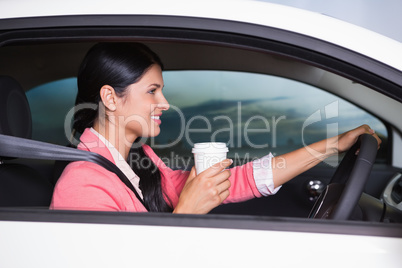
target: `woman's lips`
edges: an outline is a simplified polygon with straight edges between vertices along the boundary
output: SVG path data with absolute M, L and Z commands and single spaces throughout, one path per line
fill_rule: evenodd
M 159 126 L 161 123 L 160 116 L 151 116 L 152 121 L 153 119 Z

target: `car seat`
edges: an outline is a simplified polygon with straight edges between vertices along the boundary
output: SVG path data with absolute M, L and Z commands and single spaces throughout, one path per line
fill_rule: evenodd
M 51 183 L 41 176 L 39 172 L 26 164 L 16 163 L 15 159 L 11 159 L 0 155 L 0 207 L 17 207 L 15 206 L 28 207 L 34 206 L 36 207 L 49 206 L 52 197 L 53 187 Z M 30 109 L 25 93 L 17 81 L 8 76 L 0 76 L 0 134 L 30 139 L 32 134 L 32 121 Z

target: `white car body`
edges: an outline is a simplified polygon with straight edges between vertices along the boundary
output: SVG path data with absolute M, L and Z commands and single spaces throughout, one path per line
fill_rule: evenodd
M 399 267 L 402 238 L 381 237 L 361 235 L 348 235 L 277 231 L 271 230 L 266 231 L 233 229 L 181 227 L 137 225 L 57 223 L 13 222 L 2 221 L 1 224 L 0 263 L 2 267 L 128 267 L 140 265 L 152 267 L 219 267 L 269 266 L 278 267 L 307 267 L 313 265 L 336 268 L 341 266 L 354 267 Z
M 153 215 L 141 215 L 137 223 L 131 224 L 127 214 L 119 215 L 115 221 L 101 221 L 114 214 L 106 213 L 94 214 L 101 219 L 93 221 L 82 213 L 84 220 L 76 222 L 63 214 L 58 215 L 57 220 L 48 219 L 33 221 L 21 214 L 21 220 L 0 218 L 0 267 L 131 267 L 139 265 L 154 267 L 248 267 L 258 266 L 287 267 L 309 267 L 313 265 L 328 267 L 401 267 L 402 233 L 396 229 L 401 225 L 383 227 L 376 223 L 361 229 L 355 222 L 330 222 L 321 224 L 316 222 L 306 229 L 309 219 L 291 221 L 273 220 L 272 224 L 257 217 L 238 218 L 224 217 L 222 228 L 213 216 L 205 216 L 206 221 L 214 224 L 202 226 L 191 224 L 204 220 L 203 216 L 191 218 L 172 216 L 163 217 L 155 224 L 149 224 Z M 378 34 L 324 15 L 283 6 L 255 1 L 138 1 L 126 0 L 104 1 L 83 1 L 21 0 L 1 0 L 0 5 L 0 25 L 17 18 L 49 17 L 83 15 L 155 15 L 202 18 L 233 21 L 270 27 L 298 33 L 340 46 L 374 59 L 402 72 L 402 44 Z M 394 150 L 394 166 L 402 166 L 402 140 L 400 135 L 395 134 L 393 138 L 398 150 Z M 401 112 L 388 120 L 402 129 Z M 361 106 L 369 109 L 378 99 L 373 96 Z M 395 108 L 402 112 L 400 102 L 389 100 L 389 109 Z M 169 222 L 178 219 L 179 225 Z M 13 24 L 6 24 L 9 29 L 13 28 Z M 241 222 L 232 226 L 230 222 Z M 381 99 L 389 97 L 377 96 Z M 104 24 L 99 20 L 99 26 Z
M 227 0 L 187 1 L 183 0 L 165 1 L 156 0 L 142 1 L 121 0 L 117 1 L 85 1 L 73 0 L 63 3 L 47 0 L 36 1 L 12 0 L 7 0 L 0 3 L 0 19 L 77 15 L 111 15 L 115 14 L 160 15 L 205 18 L 243 22 L 277 28 L 299 33 L 329 42 L 355 51 L 385 63 L 397 69 L 402 70 L 402 64 L 399 58 L 402 58 L 401 43 L 376 33 L 336 19 L 316 13 L 280 5 L 250 0 Z M 384 47 L 389 48 L 381 50 L 377 47 Z

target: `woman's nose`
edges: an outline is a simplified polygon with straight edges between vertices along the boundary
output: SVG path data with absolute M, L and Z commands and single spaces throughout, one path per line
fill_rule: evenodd
M 167 110 L 171 107 L 170 106 L 168 102 L 164 96 L 162 94 L 162 96 L 158 104 L 158 108 L 159 108 L 163 110 Z
M 171 107 L 170 106 L 168 102 L 164 103 L 159 103 L 158 106 L 159 109 L 167 111 L 165 110 L 167 110 Z

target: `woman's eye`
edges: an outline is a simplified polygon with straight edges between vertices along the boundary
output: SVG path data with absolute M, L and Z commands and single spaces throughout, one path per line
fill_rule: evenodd
M 153 90 L 148 91 L 148 93 L 153 94 L 155 93 L 156 89 L 151 89 Z

